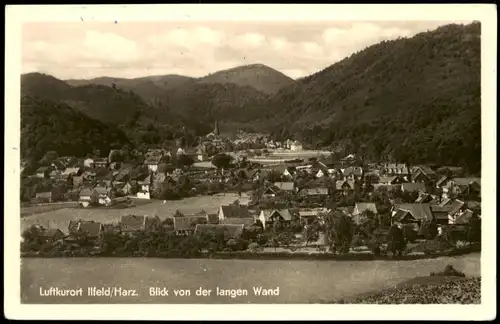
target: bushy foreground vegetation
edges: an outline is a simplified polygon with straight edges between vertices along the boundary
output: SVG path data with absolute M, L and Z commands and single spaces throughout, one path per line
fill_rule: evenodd
M 477 304 L 481 302 L 481 277 L 465 278 L 465 275 L 461 272 L 448 265 L 443 271 L 436 273 L 431 273 L 429 277 L 419 277 L 402 284 L 399 288 L 385 290 L 375 294 L 359 297 L 349 301 L 341 300 L 340 303 L 371 304 Z

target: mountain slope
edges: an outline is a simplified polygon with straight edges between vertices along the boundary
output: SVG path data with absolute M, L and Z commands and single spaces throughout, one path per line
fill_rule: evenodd
M 55 150 L 60 155 L 83 157 L 87 153 L 97 148 L 105 155 L 112 147 L 121 147 L 129 142 L 124 133 L 118 129 L 88 117 L 84 114 L 73 109 L 67 105 L 44 99 L 23 96 L 21 100 L 21 154 L 22 158 L 31 157 L 37 159 L 41 158 L 47 151 Z
M 440 164 L 465 165 L 476 171 L 480 168 L 481 145 L 480 136 L 480 23 L 465 25 L 450 25 L 441 27 L 433 31 L 419 34 L 411 38 L 383 42 L 369 47 L 281 91 L 269 101 L 263 117 L 252 124 L 276 130 L 275 135 L 284 137 L 296 134 L 305 141 L 316 146 L 339 144 L 364 153 L 369 157 L 379 158 L 389 155 L 414 162 L 434 162 Z
M 248 86 L 267 94 L 274 94 L 286 87 L 294 84 L 294 80 L 280 72 L 262 64 L 254 64 L 250 65 L 241 66 L 226 70 L 216 72 L 207 76 L 197 80 L 198 83 L 215 84 L 232 84 L 245 87 Z
M 66 80 L 66 83 L 73 86 L 79 86 L 98 85 L 117 88 L 126 91 L 132 91 L 142 97 L 146 102 L 155 104 L 158 103 L 158 99 L 164 92 L 189 83 L 194 82 L 193 78 L 177 75 L 167 75 L 163 76 L 152 76 L 130 79 L 121 78 L 103 77 L 86 80 L 77 80 L 79 79 Z
M 267 95 L 249 86 L 239 86 L 232 84 L 206 84 L 194 83 L 183 87 L 179 87 L 165 93 L 161 100 L 164 105 L 170 113 L 182 115 L 187 118 L 194 118 L 211 126 L 215 119 L 233 121 L 248 122 L 261 115 L 260 108 L 269 100 Z

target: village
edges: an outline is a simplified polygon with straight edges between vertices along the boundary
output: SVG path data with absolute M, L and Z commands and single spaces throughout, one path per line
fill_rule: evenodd
M 269 140 L 265 135 L 243 133 L 233 142 L 219 135 L 217 121 L 213 131 L 201 140 L 197 148 L 192 150 L 180 148 L 172 152 L 161 148 L 125 154 L 120 150 L 112 150 L 106 158 L 95 154 L 84 159 L 54 156 L 30 174 L 25 173 L 21 196 L 24 206 L 60 206 L 64 208 L 105 209 L 126 209 L 151 200 L 159 200 L 168 205 L 171 200 L 229 192 L 249 195 L 249 202 L 243 205 L 238 199 L 231 204 L 220 205 L 217 212 L 200 211 L 191 215 L 184 215 L 180 210 L 171 215 L 123 215 L 118 223 L 103 223 L 85 219 L 70 221 L 66 229 L 39 226 L 29 229 L 31 238 L 36 237 L 25 249 L 29 251 L 56 244 L 79 246 L 83 237 L 97 246 L 110 231 L 131 237 L 138 233 L 168 233 L 180 240 L 191 237 L 212 236 L 211 241 L 206 241 L 196 249 L 205 251 L 217 235 L 224 233 L 215 250 L 250 250 L 255 252 L 286 247 L 293 251 L 306 247 L 315 247 L 317 251 L 325 252 L 327 248 L 342 245 L 343 235 L 349 239 L 348 248 L 340 247 L 345 254 L 357 247 L 365 247 L 372 253 L 379 254 L 382 246 L 387 246 L 386 236 L 390 229 L 399 229 L 405 245 L 436 240 L 440 236 L 453 243 L 479 241 L 476 225 L 481 216 L 481 178 L 465 176 L 461 167 L 449 166 L 435 168 L 425 165 L 410 166 L 403 163 L 368 163 L 354 154 L 338 159 L 332 154 L 307 155 L 300 142 L 291 140 L 280 142 Z M 343 219 L 351 224 L 346 233 L 338 233 L 338 219 Z M 283 153 L 272 157 L 272 151 Z M 276 156 L 281 156 L 281 161 L 276 163 Z

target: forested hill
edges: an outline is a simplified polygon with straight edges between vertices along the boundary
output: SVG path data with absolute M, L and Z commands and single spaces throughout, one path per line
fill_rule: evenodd
M 111 147 L 119 148 L 129 143 L 127 136 L 119 129 L 105 124 L 89 117 L 63 103 L 26 96 L 21 98 L 21 157 L 39 159 L 48 151 L 57 151 L 59 155 L 74 156 L 81 157 L 95 149 L 99 149 L 103 153 L 108 152 Z
M 191 145 L 196 142 L 195 134 L 205 134 L 210 131 L 212 122 L 206 124 L 200 123 L 197 119 L 187 118 L 161 106 L 157 106 L 147 103 L 133 91 L 125 91 L 118 88 L 99 85 L 72 86 L 49 75 L 37 73 L 22 74 L 21 83 L 21 95 L 37 100 L 37 108 L 36 117 L 41 121 L 36 125 L 42 125 L 45 109 L 49 110 L 48 115 L 52 114 L 51 105 L 63 106 L 79 112 L 93 121 L 100 121 L 103 127 L 109 126 L 110 130 L 119 129 L 125 134 L 130 142 L 136 147 L 142 146 L 171 145 L 177 139 L 181 139 L 185 145 Z M 58 118 L 62 121 L 56 125 L 62 125 L 64 118 L 73 118 L 68 114 L 63 114 Z M 31 145 L 34 141 L 26 141 L 27 148 L 24 152 L 29 153 Z M 42 145 L 41 147 L 51 150 L 50 145 Z M 59 128 L 54 126 L 53 132 L 58 132 Z M 61 134 L 66 134 L 62 131 L 67 128 L 60 128 Z M 68 138 L 72 137 L 71 133 Z
M 317 146 L 344 145 L 348 150 L 362 152 L 366 157 L 377 158 L 389 156 L 399 160 L 407 160 L 411 163 L 434 163 L 442 165 L 463 165 L 474 171 L 480 170 L 481 153 L 480 48 L 480 23 L 466 25 L 448 25 L 429 32 L 421 33 L 413 37 L 387 41 L 371 46 L 315 74 L 303 79 L 295 85 L 282 90 L 267 103 L 267 115 L 251 124 L 273 130 L 278 137 L 297 136 L 307 143 Z
M 255 88 L 254 89 L 269 95 L 277 93 L 278 91 L 295 83 L 293 79 L 276 70 L 262 64 L 250 64 L 216 72 L 205 77 L 198 79 L 196 83 L 215 84 L 233 84 L 238 86 Z

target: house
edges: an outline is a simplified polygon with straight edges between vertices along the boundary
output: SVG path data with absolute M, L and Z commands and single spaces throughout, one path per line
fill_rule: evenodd
M 299 209 L 297 213 L 298 213 L 299 218 L 306 224 L 310 224 L 318 220 L 321 212 L 325 210 L 321 209 L 313 208 L 315 209 Z
M 92 158 L 86 158 L 84 161 L 84 167 L 87 168 L 94 168 L 94 159 Z
M 449 179 L 446 175 L 444 176 L 442 176 L 436 183 L 436 188 L 440 189 L 441 188 L 446 185 Z
M 68 227 L 69 233 L 74 235 L 83 234 L 90 239 L 97 239 L 102 235 L 103 231 L 103 224 L 99 222 L 89 221 L 78 220 L 76 221 L 69 221 Z
M 196 152 L 196 160 L 200 161 L 207 161 L 209 158 L 208 154 L 205 149 L 202 148 L 198 148 Z
M 430 205 L 430 208 L 432 213 L 435 220 L 438 225 L 448 225 L 449 223 L 449 214 L 451 210 L 451 206 L 449 204 L 448 206 Z
M 194 235 L 200 236 L 218 234 L 223 234 L 226 239 L 234 238 L 235 239 L 240 238 L 243 233 L 244 229 L 244 224 L 197 224 L 195 228 Z
M 194 233 L 195 228 L 197 224 L 208 224 L 208 219 L 207 215 L 191 215 L 189 216 L 173 216 L 174 229 L 177 235 L 188 235 Z
M 430 222 L 435 219 L 429 205 L 430 204 L 419 204 L 411 203 L 409 204 L 397 204 L 393 207 L 392 212 L 392 216 L 391 220 L 393 224 L 400 226 L 412 225 L 413 229 L 418 233 L 423 222 Z
M 355 204 L 352 214 L 354 218 L 353 218 L 356 224 L 360 224 L 364 218 L 366 212 L 371 212 L 374 216 L 378 215 L 378 212 L 375 203 L 374 203 L 359 202 Z
M 106 189 L 108 188 L 97 186 L 99 187 L 95 187 L 94 189 L 97 194 L 98 200 L 98 204 L 103 205 L 109 206 L 111 202 L 111 199 L 109 195 L 109 189 Z
M 36 193 L 36 201 L 40 202 L 51 203 L 52 201 L 52 192 L 50 191 L 48 192 L 42 192 Z
M 249 211 L 249 210 L 246 206 L 238 205 L 221 205 L 219 209 L 219 222 L 220 222 L 225 219 L 230 218 L 252 218 L 252 216 Z
M 439 174 L 449 177 L 459 177 L 464 173 L 464 169 L 462 167 L 450 166 L 443 166 L 436 170 L 436 173 Z
M 380 176 L 379 179 L 378 184 L 389 185 L 393 185 L 401 183 L 401 181 L 400 177 L 396 176 Z
M 278 190 L 283 191 L 291 192 L 295 191 L 295 184 L 292 182 L 276 182 L 273 184 Z
M 302 145 L 299 141 L 296 140 L 294 141 L 290 144 L 290 150 L 295 151 L 299 151 L 303 150 L 303 146 Z
M 419 166 L 415 167 L 414 172 L 412 176 L 412 181 L 415 182 L 421 182 L 428 183 L 434 180 L 436 176 L 436 174 L 430 167 L 426 166 Z
M 255 224 L 255 220 L 253 216 L 252 218 L 227 218 L 220 221 L 220 224 L 229 225 L 227 224 L 238 225 L 244 225 L 244 227 L 248 227 L 253 225 Z
M 80 176 L 82 173 L 82 172 L 81 168 L 77 167 L 68 167 L 62 172 L 62 176 L 67 179 L 70 177 Z
M 316 187 L 318 188 L 304 188 L 299 191 L 299 193 L 308 197 L 323 197 L 328 196 L 329 192 L 328 188 L 320 187 Z
M 107 168 L 108 166 L 108 158 L 99 158 L 94 160 L 94 167 L 97 168 Z
M 219 224 L 219 221 L 218 214 L 213 214 L 211 213 L 206 215 L 208 224 Z
M 48 167 L 44 166 L 37 169 L 35 173 L 35 176 L 39 178 L 48 178 L 51 170 L 50 167 Z
M 481 178 L 469 177 L 471 178 L 454 178 L 450 180 L 442 187 L 443 193 L 443 197 L 451 197 L 459 195 L 466 195 L 473 194 L 480 195 L 481 189 Z
M 401 191 L 404 192 L 426 192 L 426 184 L 423 182 L 414 182 L 410 183 L 402 183 L 401 186 Z
M 151 176 L 147 176 L 144 180 L 140 181 L 137 182 L 139 186 L 139 189 L 137 193 L 137 198 L 146 199 L 151 199 L 150 195 L 150 191 L 152 183 L 152 178 Z
M 419 196 L 415 201 L 415 203 L 427 203 L 435 205 L 439 204 L 439 199 L 437 196 L 421 192 Z
M 358 180 L 362 178 L 363 174 L 363 168 L 359 167 L 349 166 L 342 171 L 343 176 L 345 180 Z
M 79 202 L 80 206 L 84 207 L 88 207 L 99 203 L 99 195 L 95 189 L 89 188 L 85 188 L 80 191 L 79 198 Z
M 470 211 L 467 207 L 465 203 L 463 201 L 456 199 L 454 199 L 449 205 L 450 210 L 448 214 L 448 223 L 450 224 L 454 224 L 459 217 L 461 217 L 462 214 L 467 211 Z
M 38 234 L 44 241 L 49 242 L 54 242 L 64 238 L 66 236 L 60 229 L 52 228 L 47 228 L 49 229 L 43 228 L 39 228 Z
M 381 173 L 388 176 L 393 175 L 399 175 L 406 176 L 410 174 L 409 170 L 406 164 L 402 163 L 385 163 L 382 167 Z
M 288 223 L 292 220 L 292 216 L 289 210 L 287 209 L 269 209 L 267 210 L 262 210 L 259 215 L 258 218 L 262 224 L 264 230 L 270 225 L 277 221 L 279 221 L 283 223 Z
M 264 197 L 275 197 L 278 193 L 279 195 L 279 189 L 273 185 L 272 186 L 268 186 L 264 189 L 263 196 Z
M 158 230 L 161 226 L 161 220 L 156 216 L 153 217 L 145 215 L 138 216 L 136 215 L 125 215 L 121 217 L 119 225 L 120 229 L 123 233 L 131 233 L 139 231 L 153 231 Z
M 355 189 L 355 184 L 353 180 L 337 180 L 335 184 L 336 189 L 337 191 L 341 191 L 343 194 L 347 194 L 351 191 Z

